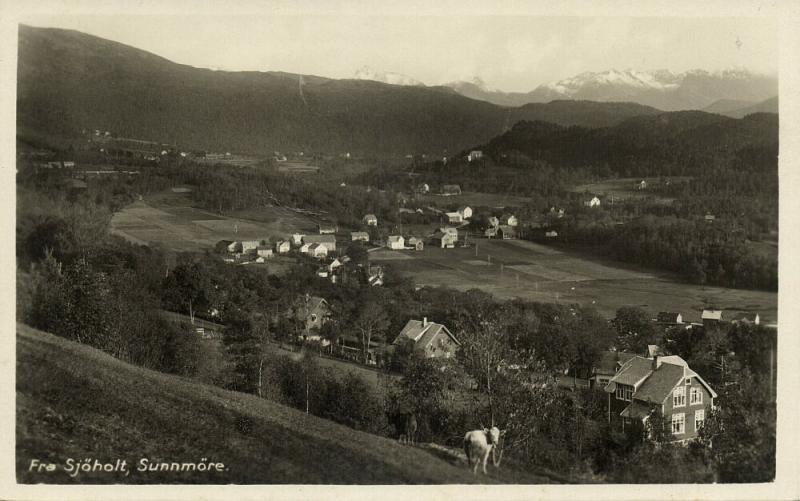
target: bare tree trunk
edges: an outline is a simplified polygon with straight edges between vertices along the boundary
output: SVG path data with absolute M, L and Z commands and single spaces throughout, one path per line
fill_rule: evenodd
M 262 390 L 263 372 L 263 368 L 264 360 L 262 357 L 259 364 L 258 377 L 258 384 L 257 393 L 259 397 L 263 397 Z

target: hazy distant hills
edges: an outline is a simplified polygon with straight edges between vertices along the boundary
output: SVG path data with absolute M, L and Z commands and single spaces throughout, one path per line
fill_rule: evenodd
M 507 130 L 519 120 L 546 120 L 560 125 L 609 126 L 635 116 L 657 114 L 660 110 L 631 103 L 594 103 L 567 101 L 508 108 L 465 97 L 447 87 L 402 86 L 357 79 L 342 80 L 277 72 L 230 72 L 201 69 L 175 63 L 145 51 L 75 31 L 21 26 L 19 34 L 18 109 L 18 129 L 21 134 L 75 138 L 82 129 L 107 129 L 120 136 L 176 143 L 184 148 L 259 153 L 278 151 L 307 151 L 332 153 L 393 154 L 454 152 L 472 145 L 483 143 Z
M 718 102 L 705 110 L 706 111 L 719 113 L 734 118 L 741 118 L 750 114 L 757 113 L 773 113 L 777 114 L 779 110 L 778 96 L 757 103 L 737 102 L 740 105 L 734 106 L 724 106 L 724 108 L 719 111 L 713 111 L 709 109 L 715 106 L 719 108 L 723 107 Z
M 515 106 L 531 103 L 570 99 L 606 102 L 611 101 L 622 101 L 633 102 L 667 111 L 703 109 L 721 100 L 737 101 L 743 104 L 759 102 L 778 95 L 778 87 L 776 78 L 739 69 L 711 72 L 696 70 L 676 74 L 667 70 L 649 71 L 625 70 L 625 71 L 612 70 L 600 72 L 585 72 L 573 77 L 541 85 L 528 93 L 507 93 L 487 88 L 480 81 L 466 82 L 455 82 L 446 84 L 460 94 L 500 105 Z
M 478 147 L 495 159 L 523 165 L 527 162 L 539 160 L 562 166 L 612 166 L 619 173 L 627 175 L 670 175 L 697 174 L 699 169 L 711 167 L 718 160 L 731 157 L 741 150 L 756 147 L 776 148 L 778 143 L 778 118 L 776 114 L 758 113 L 739 119 L 697 111 L 683 111 L 635 117 L 611 127 L 592 129 L 580 127 L 566 127 L 544 122 L 520 121 L 509 131 Z

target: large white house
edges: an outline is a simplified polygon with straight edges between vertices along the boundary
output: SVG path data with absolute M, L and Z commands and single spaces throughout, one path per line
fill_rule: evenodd
M 387 246 L 391 249 L 395 249 L 402 250 L 405 246 L 404 237 L 400 235 L 394 235 L 388 237 L 387 242 Z

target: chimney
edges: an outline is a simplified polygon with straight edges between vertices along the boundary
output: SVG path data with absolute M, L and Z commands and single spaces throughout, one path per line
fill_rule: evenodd
M 657 370 L 659 365 L 658 362 L 658 353 L 654 354 L 652 364 L 652 369 L 653 371 Z
M 427 327 L 428 321 L 427 322 L 427 317 L 424 317 L 422 323 L 423 327 Z

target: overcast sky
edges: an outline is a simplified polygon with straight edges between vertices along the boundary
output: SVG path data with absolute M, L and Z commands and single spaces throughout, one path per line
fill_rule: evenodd
M 484 16 L 371 17 L 360 15 L 290 16 L 238 17 L 117 16 L 41 17 L 24 19 L 27 24 L 74 29 L 144 49 L 179 63 L 228 70 L 275 70 L 340 78 L 351 78 L 357 69 L 366 65 L 375 70 L 402 73 L 430 85 L 480 77 L 491 87 L 507 91 L 529 91 L 541 84 L 589 71 L 632 68 L 644 70 L 667 69 L 678 72 L 697 68 L 711 70 L 740 67 L 763 73 L 777 74 L 777 23 L 767 18 L 635 18 Z

